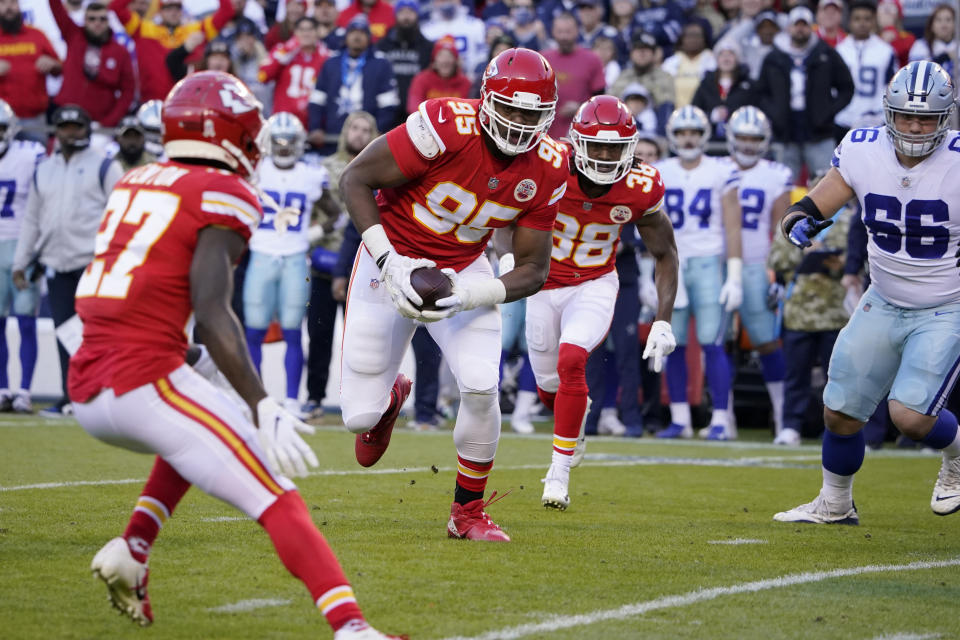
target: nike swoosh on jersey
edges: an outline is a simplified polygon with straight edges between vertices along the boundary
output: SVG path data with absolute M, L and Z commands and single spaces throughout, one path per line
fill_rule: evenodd
M 443 117 L 442 108 L 438 111 L 438 123 L 442 124 L 443 123 L 447 120 Z
M 938 316 L 950 314 L 957 313 L 956 311 L 938 312 L 940 311 L 936 312 L 935 311 L 935 316 Z

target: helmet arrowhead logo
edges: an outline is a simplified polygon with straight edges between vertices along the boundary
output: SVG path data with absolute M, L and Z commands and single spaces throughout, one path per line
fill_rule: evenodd
M 237 94 L 234 88 L 228 87 L 219 90 L 219 95 L 224 106 L 229 109 L 235 114 L 239 114 L 248 112 L 257 108 L 242 96 Z

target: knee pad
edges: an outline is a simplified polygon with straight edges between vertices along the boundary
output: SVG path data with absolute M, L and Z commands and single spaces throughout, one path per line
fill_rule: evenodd
M 565 391 L 587 393 L 587 388 L 585 370 L 588 354 L 586 350 L 579 346 L 567 343 L 560 343 L 557 370 L 560 380 L 560 385 Z
M 459 455 L 472 460 L 489 460 L 494 458 L 500 433 L 501 417 L 496 386 L 481 392 L 462 392 L 460 406 L 454 430 L 454 443 Z

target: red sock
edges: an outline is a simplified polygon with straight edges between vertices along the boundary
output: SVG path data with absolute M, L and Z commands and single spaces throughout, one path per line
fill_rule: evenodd
M 552 411 L 554 411 L 556 396 L 558 395 L 554 392 L 548 392 L 538 387 L 537 390 L 538 395 L 541 401 L 546 407 Z
M 146 562 L 152 546 L 161 528 L 191 485 L 168 463 L 158 456 L 143 491 L 140 496 L 123 535 L 129 546 L 133 557 L 140 562 Z
M 298 492 L 288 491 L 281 495 L 257 520 L 268 533 L 281 560 L 288 571 L 303 582 L 309 591 L 315 603 L 335 631 L 351 620 L 363 620 L 363 615 L 356 601 L 351 587 L 345 576 L 335 555 L 312 521 L 306 506 Z
M 462 488 L 469 492 L 483 494 L 490 471 L 493 465 L 493 460 L 482 462 L 478 462 L 466 459 L 458 454 L 458 471 L 456 481 L 457 486 Z
M 572 455 L 587 406 L 588 389 L 585 376 L 585 369 L 588 353 L 582 347 L 562 342 L 559 347 L 558 370 L 560 381 L 555 403 L 554 451 L 568 455 Z

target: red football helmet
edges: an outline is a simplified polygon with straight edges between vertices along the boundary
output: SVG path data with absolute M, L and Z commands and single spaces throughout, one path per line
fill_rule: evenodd
M 490 136 L 501 151 L 508 155 L 517 155 L 533 149 L 553 122 L 557 99 L 557 84 L 554 71 L 545 58 L 536 51 L 522 48 L 514 48 L 502 52 L 488 64 L 483 76 L 480 95 L 481 101 L 479 117 L 482 129 Z M 497 110 L 497 105 L 502 105 L 510 111 L 519 109 L 522 122 L 515 122 Z
M 569 135 L 574 148 L 574 160 L 576 168 L 595 184 L 612 184 L 623 178 L 631 169 L 638 138 L 638 132 L 635 121 L 628 108 L 614 96 L 601 95 L 593 97 L 582 105 L 573 119 Z
M 264 148 L 267 128 L 263 126 L 262 105 L 239 79 L 229 74 L 217 71 L 204 71 L 189 75 L 177 83 L 169 93 L 162 108 L 163 141 L 166 154 L 171 158 L 183 157 L 208 159 L 224 163 L 244 178 L 251 176 Z

